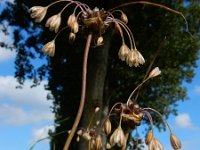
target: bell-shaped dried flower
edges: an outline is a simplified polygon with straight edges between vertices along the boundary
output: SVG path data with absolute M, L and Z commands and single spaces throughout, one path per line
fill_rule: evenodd
M 149 78 L 152 78 L 157 76 L 161 74 L 161 72 L 159 68 L 157 67 L 155 67 L 149 74 Z
M 35 22 L 41 22 L 44 18 L 46 14 L 47 10 L 48 7 L 38 6 L 34 6 L 31 8 L 30 9 L 31 15 L 30 13 L 31 18 L 35 18 Z
M 130 50 L 126 44 L 122 44 L 122 45 L 119 50 L 118 54 L 119 58 L 123 61 L 125 61 L 127 56 L 128 55 Z
M 47 27 L 49 27 L 49 30 L 52 31 L 54 30 L 56 34 L 58 32 L 61 22 L 61 14 L 59 13 L 55 15 L 54 15 L 48 19 L 45 25 Z
M 128 19 L 126 14 L 124 13 L 122 13 L 120 18 L 123 22 L 127 24 L 128 23 Z
M 120 147 L 124 145 L 125 143 L 125 136 L 123 131 L 121 127 L 120 126 L 116 129 L 115 130 L 110 137 L 110 142 L 111 146 L 114 146 L 116 144 Z
M 75 21 L 73 25 L 72 24 L 71 29 L 73 33 L 77 33 L 79 30 L 79 25 L 77 21 Z
M 109 119 L 106 119 L 104 123 L 103 130 L 107 136 L 108 135 L 111 133 L 111 123 Z
M 97 38 L 97 40 L 96 45 L 99 46 L 103 45 L 103 37 L 101 36 Z
M 181 149 L 181 143 L 179 139 L 173 134 L 171 132 L 170 136 L 170 140 L 171 144 L 174 149 L 174 150 L 178 150 Z
M 134 50 L 130 50 L 126 58 L 126 62 L 130 67 L 134 66 L 137 67 L 141 64 L 144 64 L 145 62 L 144 58 L 143 57 L 139 51 L 135 49 Z
M 55 40 L 53 40 L 44 45 L 42 50 L 43 50 L 44 53 L 52 57 L 54 56 L 55 50 Z
M 164 150 L 162 145 L 157 139 L 153 137 L 153 138 L 150 143 L 149 146 L 149 150 Z
M 76 34 L 72 32 L 70 32 L 69 37 L 69 43 L 73 43 L 74 42 L 76 38 Z
M 153 138 L 153 131 L 151 129 L 147 134 L 145 140 L 145 142 L 148 146 L 150 144 Z
M 94 147 L 95 145 L 95 150 L 97 150 L 101 149 L 103 145 L 101 136 L 99 135 L 95 138 Z
M 73 26 L 74 22 L 76 22 L 76 17 L 74 13 L 72 14 L 68 17 L 67 24 L 70 28 Z
M 82 136 L 83 136 L 83 138 L 89 141 L 89 139 L 90 141 L 92 137 L 90 136 L 89 132 L 84 132 Z

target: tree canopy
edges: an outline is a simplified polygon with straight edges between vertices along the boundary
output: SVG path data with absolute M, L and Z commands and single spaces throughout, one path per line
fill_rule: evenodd
M 184 1 L 180 1 L 153 0 L 153 2 L 158 3 L 182 12 L 188 22 L 189 32 L 182 16 L 173 13 L 162 8 L 149 5 L 138 4 L 122 7 L 123 12 L 128 16 L 128 25 L 134 36 L 138 50 L 140 50 L 146 60 L 145 64 L 138 67 L 130 67 L 118 59 L 118 52 L 121 45 L 121 40 L 119 34 L 114 30 L 114 26 L 108 28 L 103 35 L 104 41 L 104 45 L 97 47 L 90 47 L 88 66 L 86 104 L 82 120 L 80 127 L 86 126 L 91 118 L 88 114 L 92 114 L 95 107 L 100 107 L 101 112 L 99 118 L 103 117 L 105 110 L 109 108 L 118 101 L 125 102 L 132 91 L 142 81 L 151 62 L 155 58 L 152 67 L 158 66 L 162 70 L 162 75 L 156 79 L 148 81 L 141 89 L 136 102 L 143 107 L 150 107 L 157 110 L 167 118 L 171 114 L 177 115 L 177 102 L 187 100 L 186 89 L 182 83 L 191 81 L 194 75 L 194 68 L 197 67 L 196 61 L 198 58 L 199 46 L 199 24 L 200 20 L 199 16 L 200 10 L 200 6 L 198 1 L 192 1 L 188 0 Z M 55 56 L 52 58 L 44 55 L 41 49 L 42 45 L 50 41 L 54 38 L 55 34 L 46 29 L 44 24 L 48 18 L 58 12 L 63 5 L 59 3 L 57 7 L 50 8 L 44 20 L 41 24 L 36 24 L 30 17 L 29 8 L 36 5 L 45 6 L 52 2 L 51 0 L 37 1 L 16 0 L 12 3 L 6 2 L 7 5 L 0 15 L 1 32 L 8 33 L 7 27 L 13 27 L 12 33 L 14 40 L 12 48 L 0 39 L 1 47 L 11 48 L 17 52 L 15 63 L 16 72 L 15 75 L 21 85 L 28 78 L 33 79 L 33 86 L 39 85 L 40 80 L 48 79 L 48 84 L 45 88 L 52 92 L 46 97 L 54 102 L 52 110 L 55 115 L 55 133 L 59 133 L 63 131 L 70 130 L 78 109 L 81 91 L 82 65 L 83 55 L 86 39 L 84 33 L 78 33 L 74 43 L 68 43 L 68 35 L 70 31 L 66 30 L 61 33 L 56 40 L 56 47 Z M 87 4 L 92 8 L 97 7 L 107 10 L 124 3 L 128 1 L 121 0 L 115 1 L 116 0 L 90 1 L 87 0 L 83 2 Z M 52 150 L 55 143 L 56 149 L 62 149 L 68 133 L 64 133 L 52 138 Z M 164 129 L 164 125 L 161 119 L 155 116 L 154 123 L 159 129 Z M 65 26 L 67 20 L 67 16 L 72 13 L 73 9 L 69 9 L 63 16 L 64 20 L 62 20 L 61 26 Z M 33 60 L 37 61 L 40 60 L 45 63 L 36 68 L 33 64 Z M 73 143 L 72 148 L 78 146 Z M 61 122 L 59 121 L 68 118 L 67 120 Z

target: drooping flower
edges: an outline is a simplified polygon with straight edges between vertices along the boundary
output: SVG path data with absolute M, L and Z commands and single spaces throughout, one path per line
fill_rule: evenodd
M 67 24 L 70 28 L 71 28 L 76 20 L 76 17 L 74 13 L 72 14 L 68 17 Z
M 157 76 L 161 74 L 161 72 L 159 68 L 157 67 L 155 67 L 149 74 L 149 78 L 152 78 Z
M 99 135 L 95 138 L 94 147 L 95 145 L 95 150 L 97 150 L 101 149 L 103 145 L 101 136 Z
M 52 57 L 54 56 L 55 50 L 55 40 L 53 40 L 49 42 L 43 46 L 43 52 L 48 55 Z
M 30 9 L 31 15 L 30 13 L 31 18 L 35 18 L 35 22 L 41 22 L 44 18 L 46 14 L 48 7 L 39 6 L 35 6 L 31 8 Z
M 47 27 L 49 27 L 49 30 L 52 31 L 54 30 L 56 34 L 58 32 L 60 24 L 61 24 L 61 14 L 59 13 L 55 15 L 54 15 L 48 19 L 45 25 Z
M 120 20 L 121 19 L 126 25 L 128 22 L 128 18 L 126 14 L 124 12 L 123 14 L 122 12 Z
M 181 149 L 181 143 L 179 139 L 173 134 L 171 132 L 170 136 L 170 140 L 171 144 L 174 149 L 174 150 L 178 150 Z
M 119 58 L 123 61 L 125 61 L 127 56 L 128 55 L 130 50 L 126 44 L 122 44 L 122 45 L 119 50 L 118 54 Z
M 130 50 L 126 58 L 126 62 L 130 67 L 134 66 L 137 67 L 141 64 L 144 64 L 145 62 L 144 58 L 143 57 L 139 51 L 135 49 L 134 50 Z
M 162 145 L 154 136 L 149 145 L 149 150 L 164 150 Z
M 106 119 L 104 123 L 103 130 L 107 136 L 108 135 L 111 133 L 111 123 L 109 119 Z
M 125 143 L 125 136 L 123 131 L 121 127 L 120 126 L 116 129 L 115 130 L 112 134 L 110 138 L 110 142 L 111 146 L 114 146 L 116 144 L 120 147 L 124 145 Z
M 145 140 L 145 142 L 148 146 L 150 144 L 153 138 L 153 131 L 151 129 L 147 134 Z

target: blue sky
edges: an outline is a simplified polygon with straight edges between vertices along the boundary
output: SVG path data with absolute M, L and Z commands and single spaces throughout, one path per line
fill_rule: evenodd
M 43 86 L 47 83 L 47 81 L 43 81 L 40 86 L 31 89 L 30 86 L 33 81 L 27 80 L 26 81 L 23 89 L 16 89 L 15 87 L 17 84 L 16 80 L 14 77 L 14 64 L 15 52 L 7 50 L 0 48 L 0 149 L 7 150 L 28 150 L 33 143 L 37 140 L 41 138 L 46 137 L 48 129 L 53 129 L 53 119 L 54 117 L 50 110 L 51 102 L 46 100 L 46 96 L 49 91 L 45 91 Z M 188 95 L 190 100 L 183 102 L 179 102 L 178 111 L 178 116 L 170 116 L 168 120 L 169 124 L 171 125 L 174 132 L 181 140 L 183 146 L 182 150 L 200 150 L 200 118 L 198 114 L 199 113 L 200 99 L 200 67 L 195 70 L 196 74 L 191 84 L 185 84 L 188 89 Z M 156 136 L 163 144 L 166 150 L 173 150 L 170 146 L 169 136 L 169 132 L 164 132 L 160 133 L 156 132 Z M 49 150 L 48 140 L 40 143 L 36 146 L 34 150 Z M 12 44 L 12 38 L 9 36 L 4 36 L 4 34 L 0 32 L 0 41 L 5 41 L 8 43 Z M 39 63 L 40 60 L 36 60 L 35 63 Z M 198 65 L 200 66 L 200 60 L 198 60 Z

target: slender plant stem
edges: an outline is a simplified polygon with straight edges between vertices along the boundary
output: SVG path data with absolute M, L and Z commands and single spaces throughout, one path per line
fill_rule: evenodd
M 87 63 L 89 50 L 92 38 L 92 33 L 90 33 L 87 38 L 87 42 L 85 48 L 83 62 L 82 79 L 82 85 L 81 98 L 79 106 L 78 112 L 73 125 L 70 133 L 69 134 L 68 138 L 67 139 L 64 147 L 63 150 L 68 150 L 72 139 L 75 133 L 81 118 L 85 102 L 86 89 L 86 85 L 87 69 Z

